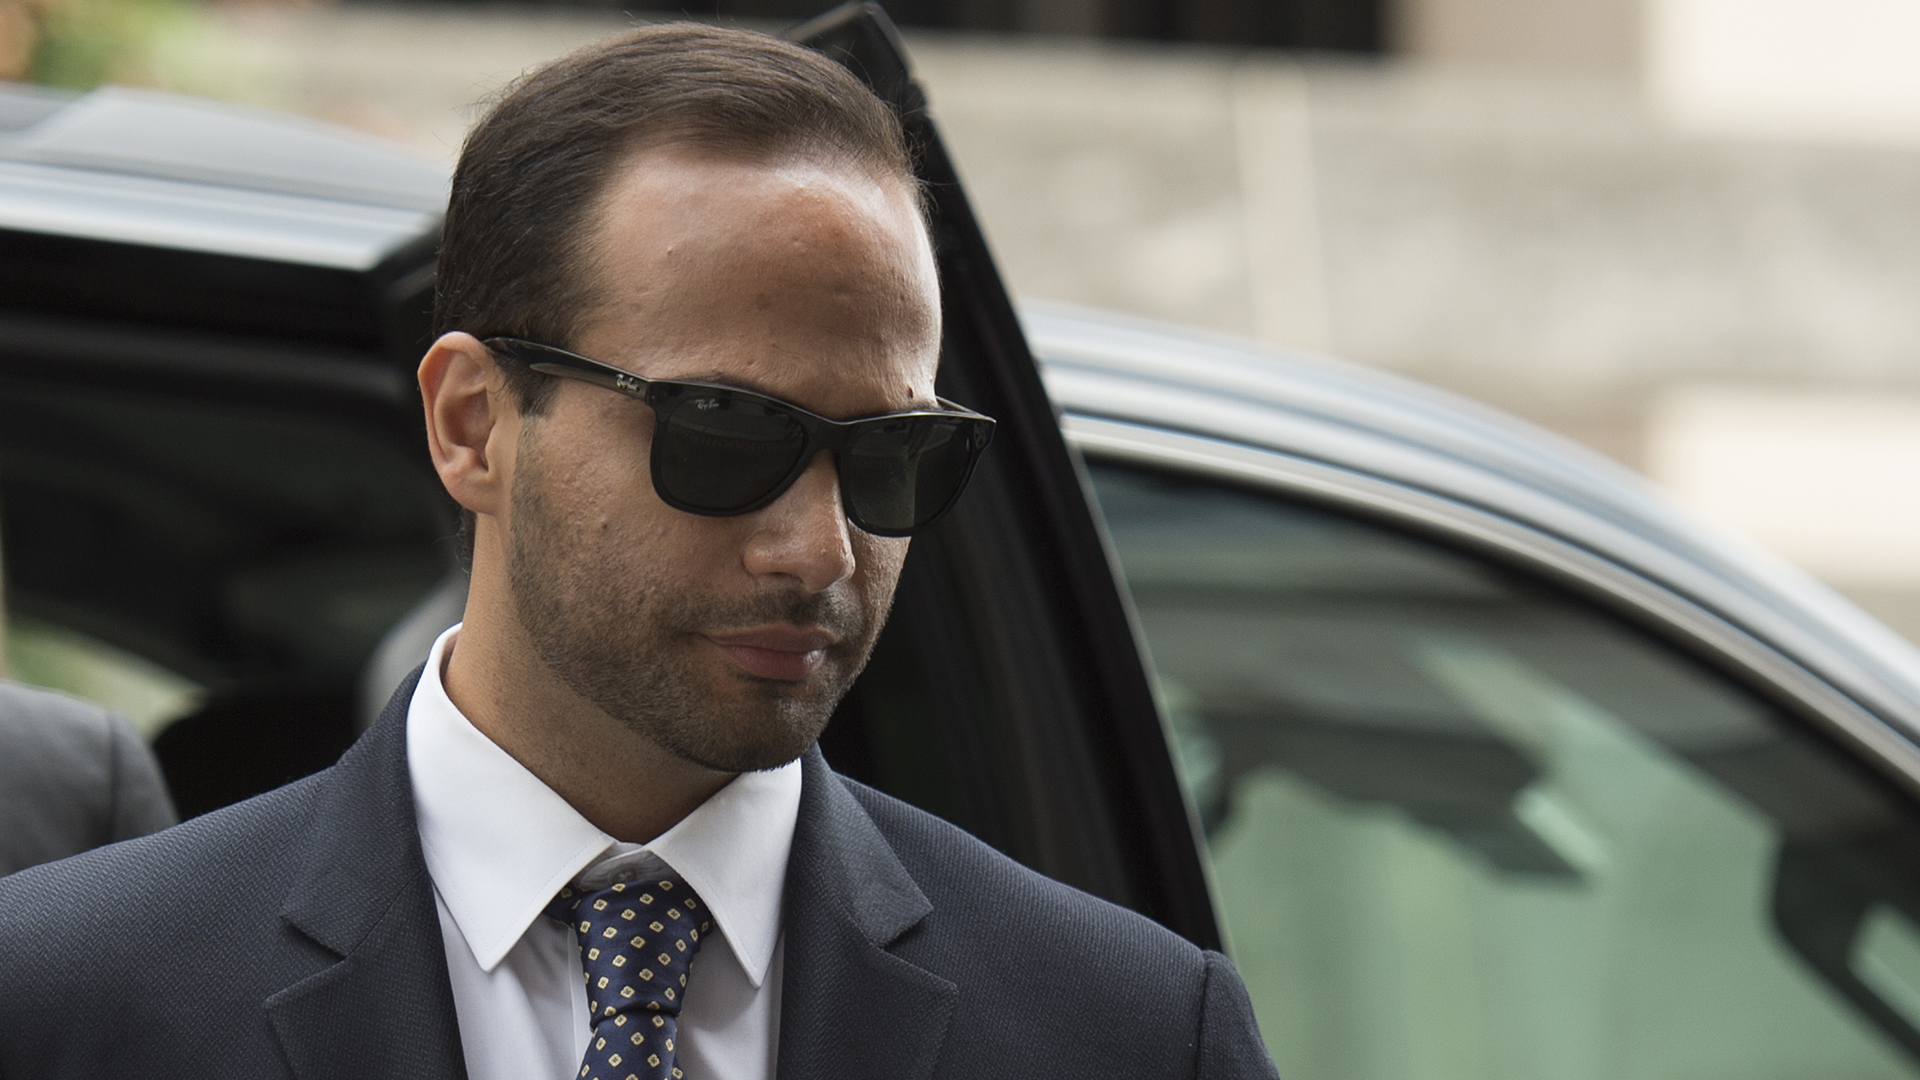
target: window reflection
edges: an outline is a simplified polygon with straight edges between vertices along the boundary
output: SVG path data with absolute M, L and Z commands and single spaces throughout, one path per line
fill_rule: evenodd
M 1906 955 L 1863 918 L 1873 897 L 1914 914 L 1920 846 L 1905 806 L 1774 709 L 1663 644 L 1550 588 L 1415 538 L 1252 492 L 1100 464 L 1093 478 L 1163 686 L 1182 768 L 1202 817 L 1229 937 L 1282 1075 L 1379 1080 L 1723 1075 L 1889 1077 L 1917 1075 L 1907 1026 L 1848 970 L 1851 943 L 1873 933 L 1876 972 Z M 1864 869 L 1852 879 L 1821 869 L 1837 859 Z M 1837 962 L 1822 959 L 1828 938 L 1840 941 Z

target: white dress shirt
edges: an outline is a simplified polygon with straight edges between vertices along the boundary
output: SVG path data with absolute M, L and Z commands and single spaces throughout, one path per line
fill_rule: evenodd
M 474 727 L 449 700 L 442 682 L 443 663 L 461 628 L 455 625 L 437 640 L 410 703 L 407 733 L 408 761 L 425 860 L 433 882 L 468 1075 L 473 1080 L 567 1080 L 577 1075 L 591 1035 L 580 954 L 572 931 L 541 913 L 560 888 L 572 881 L 590 889 L 650 875 L 666 863 L 706 902 L 719 932 L 703 943 L 690 971 L 676 1042 L 676 1059 L 688 1080 L 771 1080 L 776 1062 L 782 961 L 781 914 L 784 883 L 801 790 L 800 763 L 738 777 L 668 831 L 646 845 L 620 843 L 594 826 L 534 775 Z

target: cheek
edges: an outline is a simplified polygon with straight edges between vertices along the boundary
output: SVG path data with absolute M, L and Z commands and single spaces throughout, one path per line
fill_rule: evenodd
M 603 397 L 594 401 L 596 408 L 573 418 L 564 433 L 574 447 L 567 476 L 552 478 L 568 489 L 571 503 L 583 513 L 581 523 L 599 533 L 651 532 L 650 524 L 668 509 L 657 499 L 650 480 L 649 465 L 650 415 L 636 415 L 635 404 L 602 392 Z
M 871 613 L 884 613 L 890 605 L 910 543 L 909 538 L 885 538 L 856 533 L 853 538 L 856 566 L 854 582 L 862 603 Z
M 573 576 L 583 578 L 630 577 L 657 539 L 651 535 L 651 486 L 646 477 L 644 446 L 637 450 L 600 422 L 599 409 L 555 410 L 540 422 L 534 445 L 522 445 L 521 468 L 513 483 L 522 517 L 511 525 L 524 554 L 554 567 L 572 566 Z
M 689 589 L 723 579 L 727 562 L 738 562 L 743 519 L 702 517 L 678 511 L 662 502 L 653 489 L 644 451 L 612 453 L 583 467 L 578 487 L 579 527 L 594 562 L 622 580 Z
M 564 533 L 576 543 L 592 548 L 638 540 L 634 508 L 639 499 L 631 472 L 619 462 L 600 458 L 586 458 L 572 462 L 563 470 L 555 470 L 546 477 L 548 505 L 557 510 Z

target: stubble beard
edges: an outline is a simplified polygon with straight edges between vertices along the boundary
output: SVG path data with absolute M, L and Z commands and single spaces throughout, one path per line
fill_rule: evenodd
M 775 768 L 797 759 L 820 737 L 837 705 L 865 665 L 885 612 L 866 613 L 850 593 L 832 590 L 811 596 L 789 591 L 763 593 L 742 601 L 706 595 L 691 584 L 631 573 L 631 567 L 593 564 L 587 535 L 575 535 L 547 500 L 535 440 L 522 440 L 513 488 L 513 512 L 508 540 L 508 578 L 518 620 L 540 660 L 566 687 L 630 730 L 689 763 L 731 774 Z M 718 686 L 693 664 L 700 633 L 772 624 L 822 627 L 839 637 L 805 688 L 729 671 Z

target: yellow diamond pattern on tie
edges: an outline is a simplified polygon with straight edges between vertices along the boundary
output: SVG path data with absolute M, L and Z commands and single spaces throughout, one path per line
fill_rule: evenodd
M 635 886 L 617 884 L 589 893 L 573 888 L 563 889 L 546 910 L 547 915 L 572 928 L 581 948 L 593 1033 L 579 1076 L 584 1080 L 681 1080 L 681 1070 L 675 1066 L 675 1035 L 682 1002 L 677 989 L 686 987 L 689 969 L 711 925 L 703 904 L 682 879 L 664 876 Z M 635 919 L 645 919 L 651 935 L 633 935 L 623 942 L 613 940 Z M 652 1022 L 635 1024 L 630 1035 L 624 1029 L 643 1014 Z

